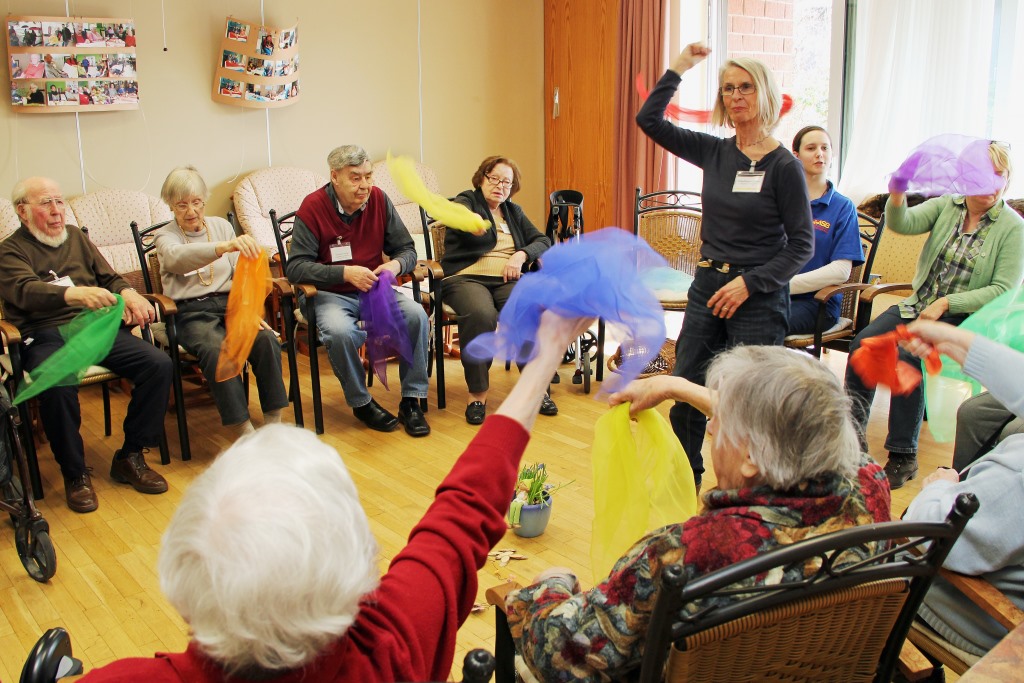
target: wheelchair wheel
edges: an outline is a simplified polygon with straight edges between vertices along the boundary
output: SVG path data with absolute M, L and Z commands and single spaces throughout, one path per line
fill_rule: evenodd
M 56 572 L 56 559 L 55 550 L 48 533 L 48 526 L 45 521 L 40 519 L 34 522 L 24 522 L 17 525 L 15 531 L 17 551 L 24 567 L 31 578 L 39 582 L 47 582 Z

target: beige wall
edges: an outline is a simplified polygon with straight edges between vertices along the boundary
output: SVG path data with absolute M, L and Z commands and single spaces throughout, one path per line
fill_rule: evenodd
M 0 192 L 7 197 L 17 178 L 44 174 L 58 179 L 67 197 L 107 187 L 141 190 L 156 195 L 168 170 L 189 162 L 198 167 L 212 188 L 211 212 L 222 214 L 230 208 L 230 192 L 246 173 L 271 164 L 300 166 L 326 174 L 326 154 L 334 145 L 361 143 L 375 160 L 388 152 L 420 158 L 419 55 L 422 51 L 423 161 L 437 171 L 442 193 L 449 195 L 470 187 L 470 178 L 482 157 L 499 152 L 517 159 L 524 176 L 523 191 L 515 198 L 538 225 L 544 217 L 543 56 L 543 3 L 539 0 L 372 0 L 359 3 L 323 0 L 265 0 L 265 23 L 284 27 L 299 21 L 301 100 L 293 106 L 269 111 L 269 155 L 267 113 L 214 103 L 210 95 L 226 14 L 259 25 L 260 3 L 253 0 L 225 3 L 202 0 L 172 0 L 165 3 L 167 51 L 163 51 L 163 24 L 158 0 L 80 0 L 71 4 L 73 13 L 85 16 L 132 17 L 137 26 L 141 108 L 137 111 L 79 114 L 85 177 L 83 189 L 75 114 L 16 115 L 8 104 L 0 105 L 0 122 L 9 135 L 0 152 Z M 12 15 L 64 16 L 63 0 L 9 0 L 7 7 Z M 417 7 L 419 3 L 421 43 L 417 46 Z

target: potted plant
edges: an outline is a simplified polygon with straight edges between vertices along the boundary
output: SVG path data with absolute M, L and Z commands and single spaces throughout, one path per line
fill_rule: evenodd
M 513 499 L 510 506 L 507 518 L 510 525 L 516 535 L 527 538 L 535 537 L 543 533 L 550 518 L 552 503 L 552 494 L 572 481 L 556 486 L 547 482 L 548 472 L 543 462 L 528 466 L 524 465 L 519 473 Z

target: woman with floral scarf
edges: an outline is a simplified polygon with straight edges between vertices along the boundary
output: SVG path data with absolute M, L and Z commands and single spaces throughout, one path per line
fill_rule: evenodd
M 666 563 L 682 564 L 689 580 L 791 543 L 852 526 L 890 520 L 890 489 L 882 469 L 861 451 L 843 387 L 833 373 L 815 360 L 778 347 L 746 346 L 720 354 L 709 368 L 707 388 L 670 375 L 636 381 L 611 397 L 611 403 L 630 402 L 633 413 L 670 399 L 685 401 L 709 417 L 710 450 L 718 487 L 704 494 L 704 509 L 693 518 L 656 530 L 639 540 L 614 566 L 609 576 L 586 592 L 569 569 L 556 568 L 542 572 L 531 586 L 509 593 L 505 606 L 517 651 L 537 678 L 546 681 L 592 681 L 627 680 L 638 675 L 648 621 L 657 595 L 659 574 Z M 764 582 L 787 582 L 801 578 L 812 566 L 758 579 Z M 849 561 L 860 560 L 857 551 L 850 551 Z

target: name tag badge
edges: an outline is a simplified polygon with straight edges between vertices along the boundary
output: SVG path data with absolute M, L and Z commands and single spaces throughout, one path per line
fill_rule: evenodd
M 733 188 L 733 192 L 740 193 L 760 193 L 763 182 L 765 176 L 765 172 L 759 171 L 738 171 L 735 180 Z
M 73 282 L 69 276 L 64 276 L 51 281 L 50 280 L 50 284 L 52 284 L 63 287 L 73 287 L 75 286 Z
M 338 241 L 330 246 L 331 261 L 337 263 L 337 262 L 352 261 L 352 252 L 351 243 Z
M 510 234 L 510 231 L 506 222 L 499 222 L 498 227 L 501 232 L 505 234 Z

